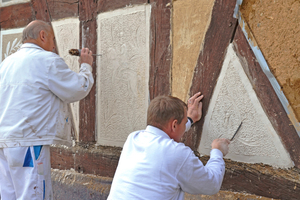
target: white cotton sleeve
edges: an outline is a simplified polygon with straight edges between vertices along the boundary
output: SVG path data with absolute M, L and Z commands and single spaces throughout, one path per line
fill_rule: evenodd
M 186 124 L 186 127 L 185 132 L 189 131 L 189 129 L 190 129 L 192 125 L 190 120 L 188 120 Z
M 87 96 L 91 89 L 93 85 L 94 81 L 92 73 L 92 68 L 89 64 L 85 63 L 81 64 L 81 67 L 79 73 L 77 73 L 71 70 L 64 61 L 60 58 L 61 59 L 55 59 L 49 68 L 48 75 L 48 85 L 50 90 L 59 98 L 63 101 L 69 103 L 75 102 L 80 100 Z
M 225 163 L 223 159 L 223 153 L 217 149 L 213 149 L 209 160 L 205 166 L 203 164 L 198 157 L 196 157 L 192 151 L 183 164 L 177 176 L 180 183 L 180 186 L 184 192 L 187 192 L 191 194 L 200 194 L 211 195 L 215 194 L 220 190 L 225 172 Z

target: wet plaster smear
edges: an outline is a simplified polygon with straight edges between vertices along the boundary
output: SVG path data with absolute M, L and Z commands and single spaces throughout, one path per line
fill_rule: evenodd
M 127 8 L 99 14 L 98 17 L 98 39 L 97 50 L 102 56 L 97 58 L 97 128 L 98 144 L 122 147 L 127 137 L 131 132 L 145 128 L 146 124 L 146 115 L 149 99 L 149 91 L 148 87 L 149 77 L 149 42 L 150 20 L 150 5 L 143 5 L 141 6 L 127 7 Z
M 233 141 L 231 142 L 229 152 L 225 158 L 231 159 L 235 161 L 250 163 L 261 163 L 284 168 L 293 166 L 293 163 L 275 131 L 263 110 L 259 101 L 251 85 L 233 48 L 231 43 L 228 48 L 225 60 L 213 95 L 209 107 L 205 120 L 199 150 L 201 154 L 208 155 L 211 149 L 211 143 L 216 138 L 226 138 L 231 139 L 242 120 L 243 123 Z
M 63 19 L 56 21 L 52 21 L 52 25 L 54 32 L 56 40 L 56 43 L 59 55 L 63 58 L 70 69 L 78 73 L 79 71 L 80 66 L 78 61 L 79 57 L 75 56 L 71 56 L 68 52 L 69 49 L 79 48 L 79 19 L 77 18 L 65 18 L 67 19 Z M 75 102 L 70 104 L 71 111 L 75 129 L 76 137 L 77 141 L 78 139 L 79 123 L 79 102 Z

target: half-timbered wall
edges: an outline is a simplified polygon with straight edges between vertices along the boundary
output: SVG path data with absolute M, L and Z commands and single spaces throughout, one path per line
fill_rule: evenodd
M 225 157 L 226 169 L 222 190 L 242 192 L 280 199 L 297 199 L 300 195 L 299 169 L 300 165 L 299 111 L 299 63 L 296 37 L 299 33 L 296 24 L 299 20 L 297 1 L 291 0 L 287 2 L 280 0 L 270 3 L 253 0 L 147 0 L 67 0 L 63 1 L 43 0 L 0 0 L 0 61 L 20 48 L 22 30 L 30 21 L 38 19 L 50 22 L 56 35 L 57 52 L 75 72 L 79 70 L 78 58 L 68 54 L 68 49 L 87 47 L 100 56 L 94 56 L 93 71 L 95 83 L 89 95 L 84 100 L 71 104 L 73 147 L 51 146 L 51 158 L 54 186 L 58 193 L 61 188 L 67 188 L 64 181 L 71 177 L 71 182 L 77 178 L 84 181 L 77 182 L 81 187 L 90 189 L 89 184 L 99 184 L 98 189 L 106 192 L 94 198 L 105 199 L 109 191 L 109 186 L 115 171 L 122 148 L 128 134 L 133 131 L 144 128 L 146 124 L 146 111 L 150 100 L 159 95 L 174 95 L 185 101 L 199 90 L 204 94 L 203 105 L 203 116 L 182 139 L 185 144 L 201 153 L 201 160 L 205 163 L 209 157 L 210 144 L 214 138 L 221 137 L 231 138 L 240 123 L 244 122 L 230 146 L 229 154 Z M 260 50 L 271 72 L 268 74 L 257 55 L 256 49 Z M 83 190 L 70 189 L 75 198 L 86 198 Z M 283 94 L 274 87 L 275 82 L 283 89 Z M 93 175 L 106 177 L 97 182 Z M 283 8 L 282 12 L 272 11 L 279 6 Z M 288 24 L 283 22 L 285 18 L 290 19 Z M 83 174 L 74 177 L 75 172 Z M 281 20 L 277 16 L 282 13 Z M 281 100 L 286 97 L 286 101 Z

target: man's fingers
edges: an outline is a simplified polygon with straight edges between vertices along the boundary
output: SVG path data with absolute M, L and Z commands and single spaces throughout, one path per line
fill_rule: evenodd
M 81 52 L 83 53 L 92 54 L 92 51 L 87 48 L 82 48 Z
M 201 95 L 199 96 L 194 100 L 199 103 L 203 98 L 205 96 Z
M 193 104 L 191 103 L 195 103 L 194 102 L 197 98 L 198 97 L 201 95 L 201 92 L 199 92 L 197 93 L 191 97 L 188 101 L 188 103 Z M 201 100 L 203 98 L 202 96 Z
M 197 97 L 201 95 L 201 92 L 199 92 L 197 93 L 190 98 L 190 99 L 194 101 Z
M 229 143 L 230 145 L 230 140 L 229 139 L 225 139 L 228 145 Z

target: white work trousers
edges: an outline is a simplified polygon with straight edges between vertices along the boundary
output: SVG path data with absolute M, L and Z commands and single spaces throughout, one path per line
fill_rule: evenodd
M 53 200 L 51 177 L 50 149 L 50 147 L 48 144 L 43 146 L 16 147 L 10 148 L 0 148 L 0 188 L 1 200 Z

